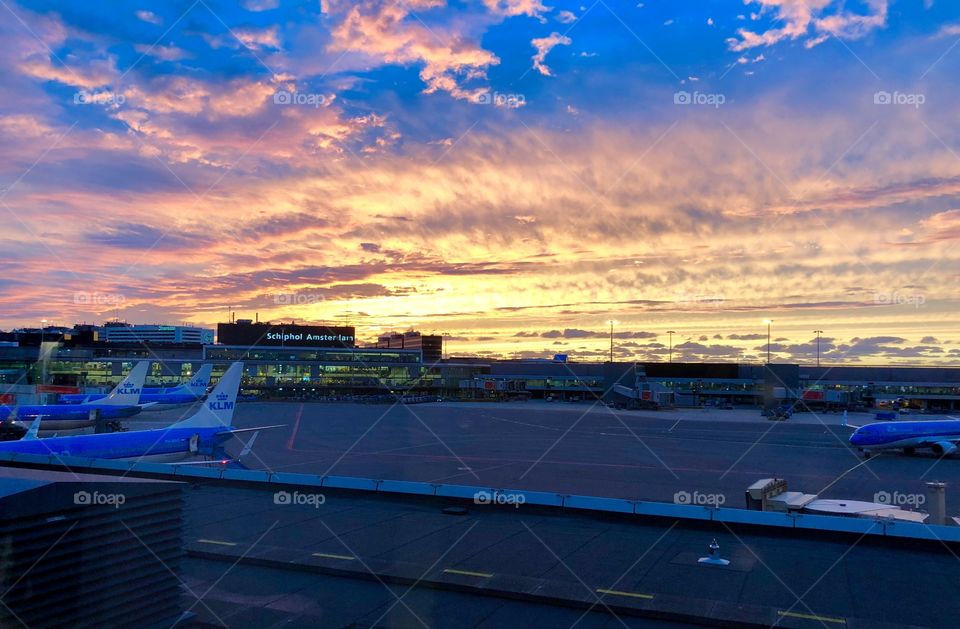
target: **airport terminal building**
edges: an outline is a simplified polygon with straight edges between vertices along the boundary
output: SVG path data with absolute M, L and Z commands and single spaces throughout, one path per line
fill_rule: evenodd
M 868 408 L 893 404 L 937 412 L 960 412 L 960 368 L 943 367 L 763 365 L 728 363 L 587 363 L 534 360 L 437 359 L 435 346 L 427 350 L 419 338 L 410 343 L 421 347 L 396 347 L 386 338 L 375 347 L 357 348 L 354 327 L 257 323 L 243 320 L 218 325 L 218 343 L 146 341 L 104 341 L 92 326 L 78 326 L 66 333 L 63 329 L 2 334 L 0 341 L 0 380 L 7 403 L 26 402 L 38 385 L 94 392 L 109 389 L 138 360 L 154 360 L 148 385 L 173 385 L 194 372 L 203 362 L 215 362 L 214 377 L 230 362 L 241 360 L 245 363 L 244 392 L 264 397 L 368 396 L 410 394 L 474 400 L 547 399 L 562 401 L 620 400 L 624 397 L 682 406 L 715 405 L 770 405 L 772 400 L 801 401 L 813 408 Z

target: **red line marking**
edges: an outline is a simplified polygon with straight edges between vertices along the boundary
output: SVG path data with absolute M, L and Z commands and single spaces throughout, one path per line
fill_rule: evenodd
M 299 430 L 301 418 L 303 413 L 304 407 L 303 403 L 299 407 L 295 420 L 295 423 L 290 437 L 286 445 L 286 450 L 294 450 L 294 443 Z

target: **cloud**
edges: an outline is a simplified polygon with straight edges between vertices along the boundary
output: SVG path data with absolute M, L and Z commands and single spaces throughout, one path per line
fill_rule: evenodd
M 743 357 L 744 351 L 740 348 L 735 346 L 725 345 L 706 345 L 702 343 L 694 342 L 685 342 L 673 346 L 673 351 L 675 355 L 679 355 L 681 361 L 699 361 L 722 358 L 732 360 L 737 360 Z
M 556 32 L 552 32 L 549 36 L 541 38 L 535 38 L 531 41 L 531 45 L 536 49 L 536 53 L 532 57 L 534 70 L 535 69 L 545 76 L 552 76 L 552 70 L 544 63 L 547 55 L 553 48 L 559 45 L 569 45 L 573 42 L 569 37 L 563 36 Z
M 500 16 L 509 17 L 524 15 L 538 19 L 541 23 L 545 23 L 546 20 L 543 14 L 553 10 L 544 6 L 540 0 L 483 0 L 484 4 L 490 12 Z
M 168 229 L 133 223 L 122 223 L 99 228 L 86 236 L 87 241 L 103 247 L 138 250 L 147 250 L 159 248 L 166 250 L 173 249 L 183 249 L 204 245 L 210 241 L 202 237 L 180 233 L 173 225 Z
M 566 24 L 570 24 L 574 22 L 578 19 L 576 15 L 570 11 L 566 10 L 562 10 L 557 13 L 556 18 L 559 22 Z
M 243 27 L 232 29 L 235 36 L 242 44 L 248 48 L 271 49 L 279 49 L 281 44 L 278 32 L 278 27 L 272 26 L 265 28 Z
M 335 53 L 358 53 L 369 59 L 390 64 L 422 64 L 420 77 L 426 85 L 425 93 L 446 92 L 456 99 L 473 100 L 490 91 L 485 87 L 465 87 L 465 83 L 485 78 L 488 67 L 499 64 L 500 59 L 458 30 L 426 27 L 418 14 L 442 5 L 442 1 L 424 0 L 401 3 L 382 3 L 369 0 L 350 2 L 342 0 L 328 0 L 324 5 L 324 12 L 330 18 L 332 25 L 328 49 Z
M 275 26 L 260 28 L 249 26 L 238 26 L 222 34 L 203 33 L 202 36 L 209 46 L 215 50 L 223 48 L 237 48 L 241 46 L 253 51 L 264 51 L 277 50 L 281 48 L 279 29 Z
M 148 10 L 139 10 L 134 13 L 138 19 L 145 22 L 156 25 L 160 25 L 164 22 L 159 16 L 152 12 Z
M 260 12 L 275 9 L 280 6 L 280 0 L 242 0 L 241 5 L 247 10 L 253 12 Z
M 610 338 L 609 332 L 599 331 L 593 331 L 581 329 L 569 328 L 562 331 L 558 330 L 552 330 L 539 334 L 540 337 L 545 338 L 586 339 Z M 621 331 L 612 333 L 615 339 L 643 339 L 656 338 L 658 334 L 647 332 L 639 332 Z M 534 334 L 518 334 L 515 336 L 536 336 L 535 332 Z
M 937 31 L 936 37 L 940 38 L 945 37 L 952 37 L 960 35 L 960 24 L 945 24 Z
M 520 123 L 512 111 L 457 102 L 483 90 L 506 90 L 495 64 L 523 65 L 538 18 L 521 11 L 511 18 L 473 3 L 326 3 L 268 15 L 224 14 L 231 27 L 269 33 L 249 42 L 273 73 L 231 37 L 212 51 L 199 40 L 203 28 L 222 37 L 224 29 L 198 10 L 188 32 L 175 29 L 154 58 L 191 53 L 191 62 L 146 60 L 128 69 L 131 48 L 144 45 L 105 21 L 93 34 L 73 14 L 19 12 L 43 42 L 17 24 L 0 24 L 7 45 L 0 50 L 8 97 L 0 100 L 0 185 L 15 216 L 1 236 L 3 277 L 16 278 L 15 294 L 0 298 L 5 325 L 39 312 L 67 321 L 78 314 L 64 286 L 82 285 L 127 294 L 130 316 L 216 322 L 224 303 L 242 304 L 266 317 L 282 314 L 319 320 L 360 309 L 381 326 L 445 326 L 500 341 L 463 341 L 465 351 L 539 350 L 557 341 L 602 361 L 609 333 L 603 321 L 618 318 L 616 357 L 665 358 L 663 321 L 682 331 L 690 360 L 747 360 L 758 355 L 760 315 L 775 317 L 779 358 L 812 356 L 811 320 L 835 337 L 820 348 L 837 361 L 849 349 L 853 360 L 943 362 L 957 360 L 927 343 L 932 336 L 950 342 L 960 259 L 960 163 L 949 153 L 951 113 L 931 99 L 923 120 L 944 142 L 922 127 L 910 108 L 876 108 L 869 97 L 876 88 L 844 51 L 813 69 L 802 64 L 736 95 L 738 106 L 723 110 L 725 127 L 694 107 L 678 112 L 663 81 L 623 82 L 621 68 L 638 57 L 566 58 L 572 67 L 586 62 L 597 97 L 581 101 L 560 76 Z M 325 300 L 291 314 L 268 299 L 272 291 L 317 293 Z M 125 99 L 121 106 L 75 103 L 72 95 L 80 89 Z M 314 106 L 276 103 L 280 90 L 324 97 Z M 877 300 L 895 293 L 927 297 L 922 307 Z M 611 36 L 584 19 L 582 42 Z M 745 24 L 760 34 L 774 9 Z M 851 337 L 894 337 L 905 341 L 842 341 Z M 707 79 L 715 67 L 684 70 Z M 798 44 L 819 34 L 812 22 Z M 578 117 L 566 112 L 571 102 L 583 111 Z M 151 29 L 127 16 L 139 32 Z
M 863 14 L 846 11 L 843 0 L 746 0 L 751 3 L 760 5 L 760 15 L 771 14 L 771 21 L 782 26 L 771 28 L 765 31 L 757 32 L 742 28 L 737 30 L 738 36 L 727 40 L 729 48 L 734 51 L 741 51 L 762 46 L 771 46 L 785 40 L 793 40 L 809 37 L 804 43 L 805 47 L 811 48 L 826 40 L 830 36 L 848 40 L 860 39 L 873 31 L 886 25 L 889 0 L 866 0 L 867 12 Z
M 190 55 L 184 50 L 173 45 L 166 46 L 157 44 L 150 46 L 143 44 L 138 44 L 134 46 L 135 51 L 145 55 L 148 55 L 164 61 L 178 61 L 189 57 Z

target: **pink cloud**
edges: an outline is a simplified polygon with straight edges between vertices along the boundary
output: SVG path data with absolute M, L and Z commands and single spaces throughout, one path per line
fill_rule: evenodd
M 546 76 L 552 76 L 552 71 L 545 63 L 545 58 L 553 48 L 559 45 L 569 45 L 573 42 L 569 37 L 563 36 L 556 32 L 552 32 L 549 36 L 542 38 L 535 38 L 531 42 L 536 51 L 532 58 L 533 62 L 533 67 L 542 74 Z
M 173 45 L 166 46 L 157 44 L 152 46 L 144 44 L 137 44 L 133 47 L 138 53 L 151 56 L 164 61 L 178 61 L 190 57 L 189 53 L 184 50 Z
M 465 87 L 466 82 L 485 78 L 488 67 L 499 63 L 499 58 L 454 28 L 444 29 L 427 27 L 414 12 L 440 7 L 443 3 L 430 0 L 397 4 L 368 1 L 361 2 L 326 1 L 323 10 L 333 21 L 329 51 L 359 54 L 391 64 L 406 64 L 423 63 L 419 76 L 426 84 L 425 93 L 446 92 L 458 99 L 471 100 L 488 91 L 486 87 Z
M 742 51 L 761 46 L 770 46 L 784 40 L 794 40 L 810 36 L 804 43 L 809 48 L 818 45 L 831 35 L 843 39 L 859 39 L 876 29 L 884 27 L 888 16 L 888 0 L 866 0 L 870 11 L 864 15 L 845 10 L 841 0 L 745 0 L 761 6 L 760 13 L 772 12 L 774 20 L 784 26 L 756 32 L 743 28 L 737 30 L 738 36 L 727 40 L 730 50 Z M 827 13 L 832 8 L 835 12 Z
M 552 10 L 552 8 L 544 6 L 540 0 L 483 0 L 484 4 L 491 13 L 508 17 L 524 15 L 537 19 L 542 23 L 546 22 L 544 14 Z

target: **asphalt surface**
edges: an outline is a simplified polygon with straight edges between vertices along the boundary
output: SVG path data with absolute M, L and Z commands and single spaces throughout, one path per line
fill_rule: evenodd
M 575 609 L 423 588 L 411 590 L 406 586 L 242 564 L 229 568 L 233 563 L 189 558 L 183 562 L 184 583 L 197 595 L 184 596 L 184 609 L 192 608 L 201 623 L 217 626 L 254 627 L 261 629 L 312 627 L 474 627 L 481 629 L 504 627 L 581 627 L 585 629 L 610 629 L 617 627 L 652 629 L 665 626 L 678 629 L 695 626 L 626 616 L 618 618 L 603 612 L 584 613 Z
M 733 613 L 760 624 L 787 627 L 862 627 L 880 624 L 955 627 L 960 601 L 954 594 L 960 561 L 951 551 L 937 544 L 915 547 L 855 536 L 813 539 L 804 536 L 737 531 L 720 524 L 702 526 L 539 512 L 525 508 L 472 507 L 466 515 L 445 515 L 436 501 L 399 500 L 330 493 L 315 504 L 276 504 L 272 491 L 206 486 L 187 491 L 184 527 L 189 558 L 183 567 L 186 605 L 208 623 L 242 627 L 316 626 L 451 627 L 545 626 L 628 627 L 687 626 L 640 618 L 616 610 L 626 603 L 724 616 Z M 591 612 L 531 602 L 524 595 L 548 591 L 596 604 Z M 702 566 L 697 561 L 712 538 L 716 538 L 729 567 Z M 495 586 L 517 591 L 519 601 L 484 594 Z M 390 575 L 406 574 L 414 586 L 389 582 Z M 448 591 L 459 584 L 470 592 Z
M 947 514 L 960 514 L 960 459 L 953 457 L 883 455 L 865 462 L 846 441 L 852 429 L 841 426 L 839 415 L 797 414 L 788 422 L 769 422 L 755 410 L 691 410 L 668 413 L 613 410 L 584 403 L 471 404 L 433 403 L 405 406 L 320 403 L 253 402 L 239 405 L 235 424 L 242 427 L 281 423 L 286 427 L 262 432 L 245 464 L 250 468 L 324 475 L 341 475 L 545 491 L 672 502 L 680 491 L 706 499 L 722 500 L 726 506 L 743 507 L 745 488 L 758 479 L 774 476 L 785 477 L 791 489 L 825 497 L 872 501 L 882 491 L 911 506 L 911 496 L 924 493 L 924 481 L 947 481 Z M 188 408 L 143 414 L 130 423 L 131 428 L 158 426 L 190 413 Z M 869 423 L 873 415 L 850 415 L 850 424 Z
M 184 603 L 204 624 L 237 627 L 323 626 L 356 627 L 687 626 L 635 615 L 655 610 L 745 621 L 794 629 L 808 627 L 955 626 L 960 604 L 954 593 L 960 573 L 960 554 L 946 545 L 843 535 L 818 536 L 777 529 L 729 528 L 721 523 L 694 523 L 545 511 L 530 507 L 470 506 L 466 515 L 447 515 L 437 499 L 327 491 L 300 505 L 277 502 L 272 491 L 201 484 L 186 489 L 184 540 L 188 556 L 183 565 Z M 669 501 L 678 493 L 723 496 L 726 506 L 743 507 L 743 488 L 759 478 L 782 475 L 796 489 L 834 498 L 871 499 L 876 491 L 916 493 L 926 478 L 948 481 L 948 513 L 956 513 L 960 460 L 883 455 L 864 464 L 845 442 L 850 429 L 839 426 L 839 417 L 799 416 L 789 422 L 768 422 L 755 411 L 622 412 L 588 404 L 473 404 L 431 403 L 412 406 L 258 402 L 240 404 L 234 424 L 243 427 L 280 423 L 286 427 L 262 432 L 245 464 L 252 468 L 322 475 L 342 475 Z M 129 424 L 131 429 L 160 427 L 192 413 L 191 408 L 144 413 Z M 697 564 L 714 537 L 731 566 L 720 568 Z M 851 423 L 867 423 L 869 416 L 851 416 Z

